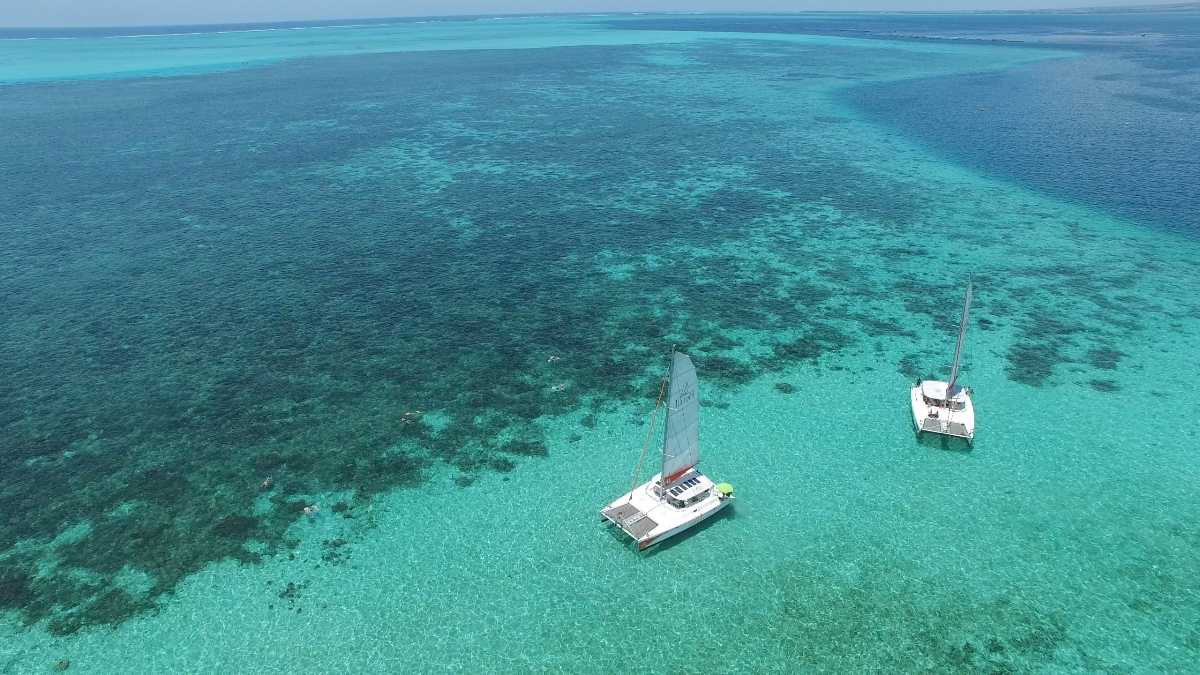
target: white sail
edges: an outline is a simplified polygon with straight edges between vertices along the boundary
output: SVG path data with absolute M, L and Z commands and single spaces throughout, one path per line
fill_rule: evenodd
M 663 454 L 662 472 L 663 482 L 668 484 L 698 463 L 699 455 L 698 433 L 699 413 L 698 379 L 692 361 L 686 354 L 674 352 L 667 403 L 668 407 Z
M 965 296 L 963 309 L 951 374 L 947 389 L 947 397 L 953 396 L 956 392 L 956 382 L 959 370 L 961 355 L 968 323 L 969 311 L 972 298 L 972 284 L 969 280 Z

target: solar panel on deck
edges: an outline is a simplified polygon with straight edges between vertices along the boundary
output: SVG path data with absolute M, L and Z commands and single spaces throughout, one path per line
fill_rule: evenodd
M 698 476 L 693 476 L 675 485 L 668 491 L 670 495 L 677 496 L 695 486 L 701 483 Z

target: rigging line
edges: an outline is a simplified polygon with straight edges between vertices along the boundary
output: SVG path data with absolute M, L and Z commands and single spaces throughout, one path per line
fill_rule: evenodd
M 636 466 L 629 495 L 630 502 L 632 500 L 633 492 L 636 488 L 638 480 L 640 476 L 640 470 L 649 447 L 652 437 L 654 429 L 654 424 L 658 411 L 661 406 L 668 378 L 664 377 L 660 385 L 660 391 L 657 398 L 655 407 L 651 414 L 642 451 Z

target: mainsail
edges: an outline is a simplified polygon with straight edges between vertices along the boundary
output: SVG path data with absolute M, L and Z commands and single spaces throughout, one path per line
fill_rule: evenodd
M 699 414 L 698 380 L 692 360 L 685 354 L 674 351 L 671 370 L 662 467 L 663 484 L 667 484 L 676 479 L 698 463 L 699 455 L 698 433 Z
M 961 355 L 968 323 L 969 310 L 972 299 L 972 282 L 969 281 L 965 296 L 963 309 L 951 374 L 947 389 L 947 397 L 953 396 L 956 392 L 956 382 L 959 370 Z

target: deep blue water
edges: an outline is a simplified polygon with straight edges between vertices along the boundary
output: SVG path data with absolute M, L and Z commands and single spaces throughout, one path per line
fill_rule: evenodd
M 953 76 L 852 88 L 845 99 L 907 137 L 915 138 L 960 163 L 1085 204 L 1093 205 L 1139 222 L 1200 235 L 1200 113 L 1200 10 L 1173 12 L 913 14 L 704 17 L 661 17 L 614 22 L 619 26 L 664 30 L 731 31 L 825 34 L 884 39 L 1009 43 L 1077 51 L 1082 57 L 987 74 Z
M 661 16 L 613 20 L 613 26 L 659 30 L 682 30 L 785 33 L 830 34 L 883 39 L 910 38 L 945 39 L 974 39 L 990 41 L 1026 41 L 1037 38 L 1062 38 L 1070 36 L 1126 36 L 1147 33 L 1160 33 L 1186 39 L 1197 38 L 1197 13 L 1199 5 L 1177 11 L 1150 10 L 1144 11 L 1076 12 L 840 13 L 706 15 L 696 16 Z

